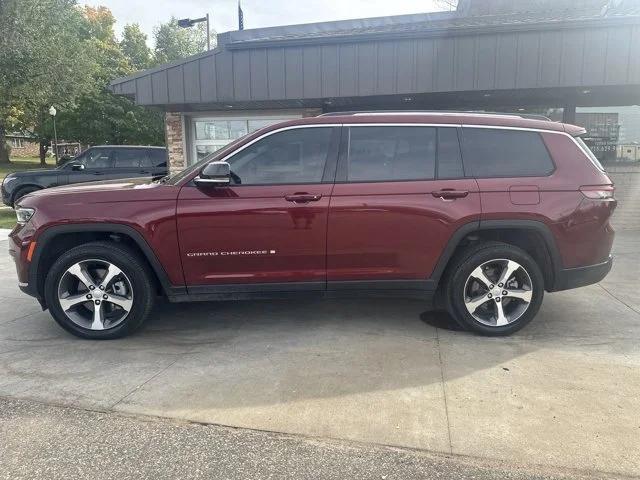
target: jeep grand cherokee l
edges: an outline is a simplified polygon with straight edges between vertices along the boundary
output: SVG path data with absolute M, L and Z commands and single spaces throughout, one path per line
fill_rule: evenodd
M 21 198 L 34 191 L 55 186 L 101 180 L 140 177 L 160 178 L 167 174 L 167 153 L 165 147 L 135 146 L 107 146 L 91 147 L 69 161 L 54 169 L 41 169 L 10 173 L 3 180 L 1 186 L 2 199 L 4 204 L 11 206 Z
M 525 326 L 538 312 L 544 294 L 599 282 L 611 269 L 610 249 L 615 235 L 609 221 L 616 204 L 613 184 L 579 136 L 586 131 L 576 126 L 509 115 L 380 112 L 334 114 L 285 122 L 246 136 L 183 171 L 160 181 L 120 180 L 49 189 L 22 197 L 16 208 L 19 223 L 10 235 L 10 251 L 16 262 L 20 289 L 36 297 L 62 327 L 80 337 L 99 339 L 120 337 L 137 329 L 149 315 L 159 294 L 173 302 L 259 298 L 283 298 L 307 295 L 418 298 L 445 309 L 465 328 L 486 335 L 507 335 Z

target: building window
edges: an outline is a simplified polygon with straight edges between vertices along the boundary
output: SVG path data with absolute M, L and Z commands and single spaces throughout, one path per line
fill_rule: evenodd
M 264 127 L 284 121 L 302 117 L 299 115 L 282 115 L 266 116 L 247 117 L 196 117 L 192 119 L 191 128 L 190 164 L 196 163 L 208 155 L 222 148 L 231 142 L 248 134 L 256 131 Z
M 24 148 L 24 139 L 22 138 L 16 137 L 12 137 L 11 140 L 11 144 L 12 148 Z
M 582 138 L 603 165 L 610 165 L 640 162 L 640 106 L 619 106 L 615 107 L 576 107 L 576 124 L 585 128 L 587 132 Z

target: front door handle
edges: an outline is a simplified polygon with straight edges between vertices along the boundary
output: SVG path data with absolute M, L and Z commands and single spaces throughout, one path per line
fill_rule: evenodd
M 432 195 L 437 198 L 440 198 L 445 201 L 449 200 L 449 201 L 468 196 L 469 192 L 467 191 L 451 189 L 444 189 L 432 192 Z
M 291 195 L 286 195 L 285 198 L 287 201 L 297 203 L 306 203 L 318 201 L 322 198 L 322 195 L 317 195 L 305 193 L 296 193 Z

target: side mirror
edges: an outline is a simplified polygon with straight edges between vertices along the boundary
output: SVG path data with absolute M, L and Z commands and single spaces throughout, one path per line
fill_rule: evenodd
M 81 163 L 75 163 L 71 164 L 71 170 L 74 171 L 81 171 L 85 170 L 85 165 Z
M 198 185 L 212 185 L 223 186 L 231 184 L 231 173 L 230 166 L 227 162 L 221 161 L 209 163 L 203 168 L 198 176 L 194 178 L 194 182 Z

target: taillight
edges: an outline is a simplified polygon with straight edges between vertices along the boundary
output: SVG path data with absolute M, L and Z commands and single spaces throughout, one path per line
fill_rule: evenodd
M 584 186 L 580 187 L 580 190 L 584 196 L 590 199 L 603 200 L 609 200 L 614 198 L 615 189 L 613 185 L 596 185 L 594 186 Z

